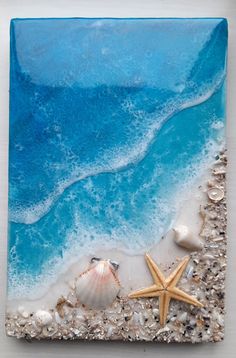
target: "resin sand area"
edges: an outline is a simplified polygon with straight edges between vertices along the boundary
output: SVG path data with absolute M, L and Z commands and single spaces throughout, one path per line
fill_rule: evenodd
M 205 185 L 201 186 L 190 203 L 186 202 L 185 208 L 176 221 L 189 226 L 195 235 L 200 232 L 200 236 L 203 242 L 203 249 L 196 251 L 188 251 L 176 245 L 173 239 L 173 231 L 169 232 L 167 236 L 149 252 L 165 274 L 169 274 L 183 255 L 190 254 L 191 260 L 180 281 L 178 287 L 195 297 L 204 304 L 203 308 L 195 307 L 172 299 L 166 325 L 162 327 L 159 322 L 159 311 L 158 298 L 128 299 L 127 294 L 132 290 L 152 284 L 151 276 L 145 264 L 143 255 L 131 257 L 120 252 L 110 251 L 107 255 L 120 262 L 118 274 L 123 287 L 113 304 L 103 310 L 92 310 L 87 308 L 79 303 L 75 293 L 73 276 L 74 278 L 88 265 L 88 258 L 84 258 L 79 267 L 75 265 L 51 288 L 49 293 L 39 300 L 23 302 L 10 301 L 6 321 L 6 331 L 9 336 L 14 336 L 18 338 L 78 339 L 109 340 L 136 340 L 178 342 L 190 342 L 219 341 L 223 339 L 224 333 L 224 291 L 226 260 L 226 217 L 225 180 L 226 157 L 222 152 L 217 158 L 212 170 L 211 178 L 205 178 Z M 225 196 L 219 200 L 216 193 L 216 198 L 212 201 L 211 190 L 216 189 Z M 40 318 L 36 314 L 39 309 L 45 315 Z M 97 251 L 96 255 L 102 254 Z

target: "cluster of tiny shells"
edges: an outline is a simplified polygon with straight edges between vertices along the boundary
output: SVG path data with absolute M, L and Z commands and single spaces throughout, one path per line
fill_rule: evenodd
M 157 298 L 137 299 L 129 299 L 125 297 L 117 297 L 111 306 L 103 310 L 96 310 L 88 309 L 79 303 L 74 290 L 72 290 L 66 298 L 59 298 L 56 307 L 48 311 L 40 310 L 34 313 L 29 313 L 20 308 L 16 314 L 8 313 L 6 319 L 6 331 L 9 336 L 14 336 L 18 338 L 39 339 L 66 339 L 111 340 L 177 342 L 189 342 L 193 343 L 209 341 L 221 341 L 224 336 L 224 301 L 226 258 L 226 218 L 225 181 L 226 156 L 223 152 L 217 157 L 212 173 L 212 178 L 208 183 L 207 195 L 208 199 L 206 206 L 199 208 L 203 223 L 200 235 L 203 241 L 203 250 L 193 252 L 188 266 L 179 283 L 179 287 L 188 293 L 192 294 L 204 304 L 204 308 L 199 308 L 185 304 L 181 302 L 172 300 L 170 306 L 167 323 L 164 327 L 160 327 L 158 302 Z M 173 262 L 166 270 L 167 274 L 177 262 Z

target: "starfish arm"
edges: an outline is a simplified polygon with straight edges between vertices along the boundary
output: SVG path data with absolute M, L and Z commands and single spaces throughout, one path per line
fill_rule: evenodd
M 169 276 L 166 280 L 167 286 L 168 287 L 173 287 L 177 284 L 181 277 L 190 259 L 189 255 L 188 257 L 187 255 L 180 263 L 176 268 Z
M 133 298 L 150 297 L 157 297 L 161 295 L 162 289 L 161 289 L 155 284 L 149 287 L 132 292 L 128 295 L 129 298 Z
M 161 271 L 160 270 L 157 266 L 156 264 L 148 254 L 145 255 L 145 256 L 147 264 L 154 280 L 154 281 L 158 286 L 163 288 L 165 285 L 165 278 Z
M 192 296 L 191 296 L 183 291 L 176 287 L 172 287 L 168 289 L 169 295 L 170 293 L 171 298 L 188 303 L 195 306 L 202 307 L 203 307 L 203 304 L 198 301 L 197 299 Z
M 164 326 L 166 323 L 167 316 L 170 302 L 171 297 L 170 296 L 168 293 L 169 292 L 163 292 L 159 298 L 159 306 L 160 324 L 162 326 Z

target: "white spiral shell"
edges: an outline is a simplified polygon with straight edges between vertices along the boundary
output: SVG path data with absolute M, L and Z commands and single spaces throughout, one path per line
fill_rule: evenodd
M 173 229 L 175 234 L 174 239 L 177 244 L 182 247 L 191 251 L 200 250 L 203 248 L 203 244 L 199 237 L 191 232 L 187 226 L 183 225 L 178 225 Z
M 116 271 L 118 268 L 118 264 L 109 260 L 102 260 L 97 258 L 93 258 L 90 265 L 88 269 L 79 276 L 76 282 L 76 294 L 79 301 L 81 303 L 92 309 L 104 309 L 112 303 L 115 299 L 120 289 L 120 284 L 118 279 L 116 275 Z

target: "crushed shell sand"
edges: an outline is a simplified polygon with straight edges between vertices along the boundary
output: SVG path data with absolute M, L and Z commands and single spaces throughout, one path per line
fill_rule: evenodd
M 19 338 L 34 339 L 56 339 L 73 340 L 77 339 L 98 340 L 154 341 L 165 342 L 189 342 L 193 343 L 211 341 L 217 342 L 222 340 L 224 336 L 224 314 L 225 308 L 224 304 L 226 257 L 226 223 L 227 217 L 225 193 L 225 176 L 227 159 L 225 153 L 221 151 L 212 170 L 212 177 L 208 184 L 208 190 L 212 191 L 212 187 L 225 194 L 220 201 L 211 200 L 207 194 L 208 200 L 206 206 L 199 208 L 203 223 L 200 235 L 204 242 L 204 246 L 202 250 L 191 254 L 191 260 L 177 287 L 194 296 L 204 304 L 204 308 L 198 308 L 172 299 L 166 325 L 161 328 L 159 320 L 158 300 L 154 298 L 144 299 L 130 299 L 119 296 L 108 309 L 101 311 L 96 311 L 87 309 L 78 303 L 73 289 L 66 298 L 59 298 L 57 306 L 49 312 L 48 323 L 43 326 L 37 319 L 37 313 L 26 314 L 20 311 L 16 314 L 6 313 L 6 329 L 7 335 Z M 173 262 L 172 267 L 177 263 Z

